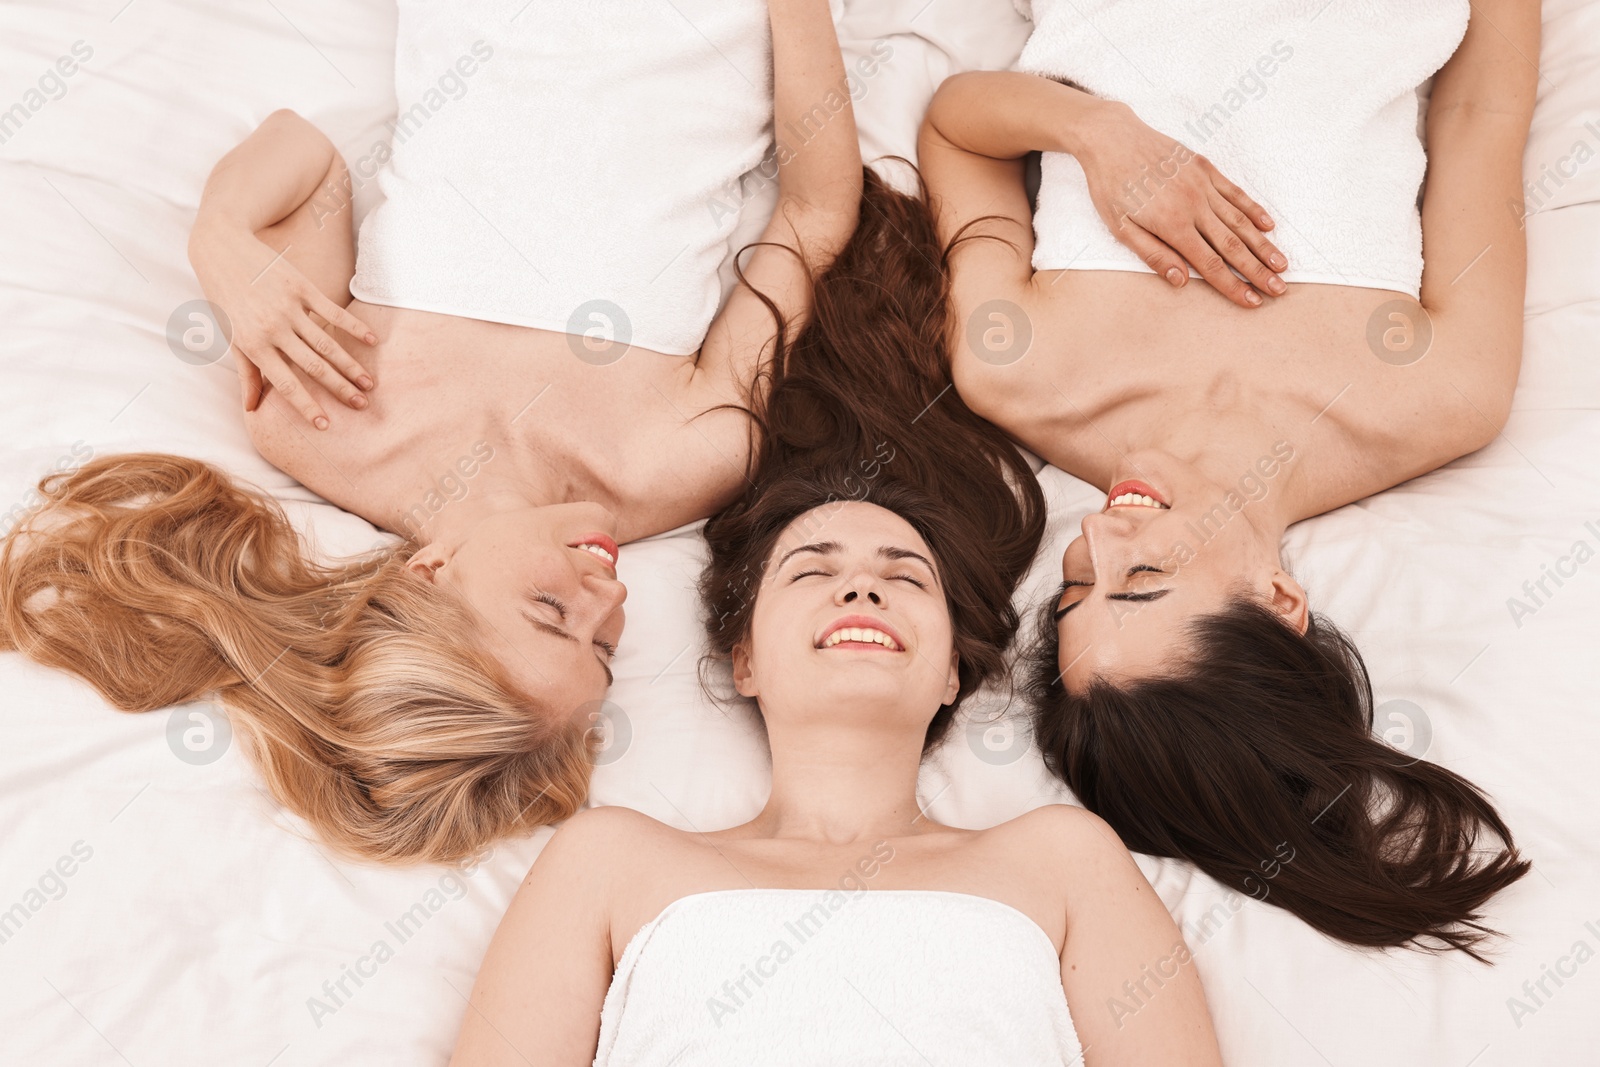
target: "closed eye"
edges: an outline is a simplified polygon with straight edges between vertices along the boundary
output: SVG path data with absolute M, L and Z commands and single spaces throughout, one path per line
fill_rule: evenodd
M 1161 589 L 1150 591 L 1133 593 L 1123 592 L 1106 594 L 1106 600 L 1140 603 L 1155 601 L 1169 594 L 1171 589 Z M 1072 580 L 1066 580 L 1061 583 L 1057 593 L 1057 601 L 1072 587 L 1091 587 L 1094 583 Z M 1141 564 L 1129 569 L 1126 573 L 1131 578 L 1134 574 L 1142 572 L 1164 573 L 1157 567 Z M 1081 598 L 1073 603 L 1059 608 L 1053 615 L 1053 621 L 1058 622 L 1083 600 Z
M 808 576 L 831 576 L 831 573 L 818 569 L 812 569 L 799 572 L 791 576 L 790 582 L 792 582 Z
M 577 642 L 577 637 L 524 610 L 521 615 L 536 629 L 568 641 Z M 567 615 L 567 606 L 558 599 L 542 592 L 524 594 L 529 601 L 550 607 L 557 612 L 561 620 L 565 622 Z M 613 682 L 613 676 L 608 661 L 615 656 L 615 646 L 608 642 L 596 639 L 591 643 L 604 652 L 605 658 L 598 661 L 604 672 L 608 688 Z
M 1150 602 L 1158 599 L 1170 592 L 1170 588 L 1140 592 L 1112 593 L 1107 595 L 1107 599 L 1122 602 Z M 1129 568 L 1125 575 L 1130 579 L 1142 572 L 1165 574 L 1165 572 L 1156 567 L 1145 564 L 1138 564 Z
M 551 595 L 541 592 L 529 594 L 529 599 L 549 606 L 556 610 L 561 620 L 565 621 L 567 617 L 567 609 L 565 604 Z
M 1069 579 L 1062 582 L 1057 591 L 1056 599 L 1059 603 L 1060 598 L 1065 595 L 1068 590 L 1075 587 L 1091 587 L 1093 583 Z M 1058 622 L 1082 600 L 1080 600 L 1059 608 L 1053 615 L 1053 620 Z
M 912 575 L 904 574 L 891 576 L 891 580 L 899 580 L 908 582 L 920 589 L 927 589 L 927 584 Z

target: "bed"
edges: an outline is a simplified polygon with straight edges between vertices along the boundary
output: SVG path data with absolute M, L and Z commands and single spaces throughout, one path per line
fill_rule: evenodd
M 1287 556 L 1319 607 L 1353 632 L 1372 669 L 1384 737 L 1463 774 L 1492 793 L 1534 869 L 1493 904 L 1495 966 L 1452 955 L 1352 950 L 1171 860 L 1139 859 L 1193 946 L 1228 1064 L 1402 1064 L 1473 1067 L 1600 1059 L 1600 668 L 1600 2 L 1547 0 L 1538 105 L 1527 153 L 1529 270 L 1525 362 L 1509 426 L 1490 447 L 1423 478 L 1294 528 Z M 550 831 L 500 844 L 468 865 L 390 869 L 337 859 L 268 797 L 215 707 L 204 702 L 145 715 L 115 715 L 85 683 L 0 653 L 0 1063 L 95 1065 L 444 1064 L 480 959 L 504 908 Z M 0 529 L 12 525 L 42 474 L 121 450 L 158 449 L 204 458 L 273 493 L 324 553 L 366 551 L 387 536 L 310 494 L 253 453 L 240 418 L 232 360 L 185 361 L 168 341 L 185 303 L 201 296 L 184 251 L 203 178 L 216 158 L 277 106 L 300 110 L 356 159 L 383 140 L 393 112 L 393 11 L 353 0 L 23 0 L 0 8 L 0 498 Z M 717 829 L 753 815 L 765 797 L 767 754 L 747 711 L 709 701 L 699 686 L 700 641 L 692 590 L 704 545 L 693 527 L 628 547 L 620 572 L 630 589 L 628 630 L 616 663 L 591 803 L 629 805 L 682 828 Z M 835 0 L 846 59 L 889 51 L 857 102 L 867 154 L 913 153 L 915 121 L 940 78 L 957 70 L 1008 65 L 1028 31 L 1006 0 Z M 1018 707 L 997 691 L 978 701 L 925 769 L 920 796 L 937 819 L 978 827 L 1069 796 L 1045 774 Z M 1031 606 L 1053 582 L 1061 549 L 1099 494 L 1049 467 L 1040 473 L 1053 508 L 1048 543 L 1022 595 Z M 372 207 L 372 185 L 356 190 L 359 211 Z M 508 28 L 523 0 L 506 0 Z

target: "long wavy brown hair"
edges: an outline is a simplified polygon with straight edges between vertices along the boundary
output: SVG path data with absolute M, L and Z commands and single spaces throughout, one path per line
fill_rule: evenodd
M 52 474 L 38 484 L 45 501 L 0 543 L 0 646 L 84 678 L 119 711 L 144 712 L 217 694 L 277 801 L 309 822 L 322 840 L 348 856 L 385 861 L 457 861 L 491 841 L 563 819 L 576 811 L 586 795 L 591 763 L 581 728 L 547 714 L 513 685 L 477 639 L 475 616 L 454 592 L 407 574 L 405 564 L 417 546 L 410 542 L 328 566 L 314 562 L 277 503 L 202 461 L 164 454 L 136 453 L 95 458 L 77 470 Z
M 1002 432 L 967 408 L 953 389 L 942 350 L 948 272 L 927 198 L 898 193 L 867 167 L 856 234 L 815 285 L 813 313 L 788 350 L 788 357 L 756 412 L 762 430 L 754 476 L 741 496 L 704 527 L 711 557 L 700 584 L 712 663 L 728 656 L 736 642 L 748 637 L 753 605 L 774 543 L 790 523 L 814 509 L 853 500 L 877 504 L 907 520 L 927 543 L 941 572 L 959 656 L 958 698 L 935 716 L 925 742 L 930 747 L 940 740 L 964 698 L 1005 668 L 1004 653 L 1020 626 L 1012 596 L 1039 548 L 1046 516 L 1044 497 L 1029 465 Z

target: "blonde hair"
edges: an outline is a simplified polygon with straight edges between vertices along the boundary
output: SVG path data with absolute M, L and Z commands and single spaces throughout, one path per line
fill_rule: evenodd
M 455 862 L 497 839 L 567 818 L 583 803 L 592 763 L 582 726 L 546 713 L 511 684 L 501 665 L 476 642 L 474 613 L 454 592 L 409 575 L 404 564 L 418 547 L 411 542 L 326 566 L 310 559 L 277 502 L 236 485 L 223 471 L 201 461 L 151 452 L 95 458 L 77 470 L 48 475 L 38 485 L 46 501 L 0 541 L 0 646 L 84 678 L 120 711 L 148 711 L 218 693 L 275 799 L 310 823 L 325 842 L 346 855 L 382 861 Z

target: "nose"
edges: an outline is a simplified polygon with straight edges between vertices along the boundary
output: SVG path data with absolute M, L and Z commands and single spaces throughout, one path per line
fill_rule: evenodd
M 1092 551 L 1096 541 L 1107 541 L 1128 536 L 1136 532 L 1139 527 L 1135 519 L 1125 514 L 1118 514 L 1114 512 L 1095 512 L 1086 515 L 1082 521 L 1082 532 Z
M 582 584 L 587 595 L 586 599 L 592 604 L 596 619 L 603 619 L 616 611 L 625 602 L 627 595 L 627 588 L 620 580 L 594 575 L 584 576 Z
M 836 594 L 836 602 L 842 606 L 853 603 L 863 597 L 875 606 L 882 606 L 884 599 L 876 575 L 866 570 L 858 570 L 845 581 L 841 583 Z
M 1092 512 L 1082 519 L 1082 532 L 1092 542 L 1095 538 L 1129 532 L 1134 528 L 1134 521 L 1126 515 L 1120 515 L 1113 512 Z
M 1116 554 L 1115 548 L 1119 540 L 1134 532 L 1134 523 L 1130 518 L 1109 513 L 1099 512 L 1086 515 L 1082 521 L 1082 538 L 1089 560 L 1091 570 L 1099 581 L 1102 565 L 1109 565 Z

